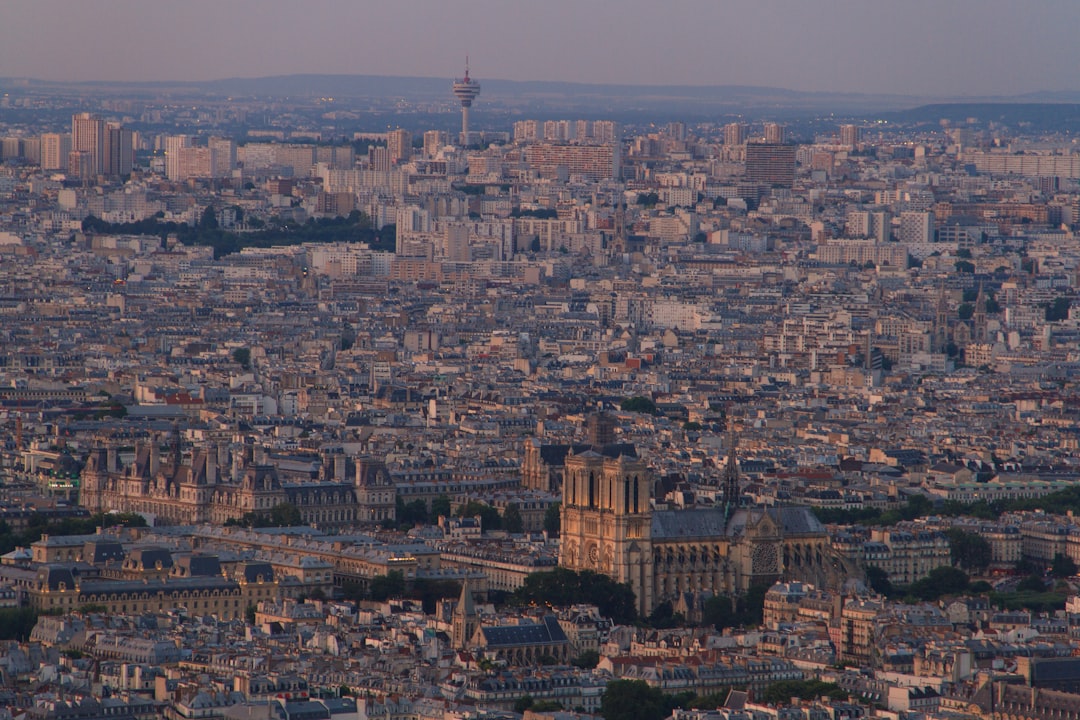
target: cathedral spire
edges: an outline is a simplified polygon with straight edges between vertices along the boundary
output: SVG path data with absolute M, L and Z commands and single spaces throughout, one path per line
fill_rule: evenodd
M 728 455 L 723 476 L 723 493 L 722 497 L 726 518 L 730 518 L 734 510 L 738 507 L 740 495 L 740 485 L 736 454 L 738 440 L 733 425 L 731 416 L 729 411 L 727 419 L 729 430 Z

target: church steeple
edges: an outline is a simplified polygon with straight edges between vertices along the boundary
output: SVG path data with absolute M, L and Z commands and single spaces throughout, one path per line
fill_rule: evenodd
M 473 595 L 467 576 L 462 582 L 461 593 L 453 614 L 451 631 L 452 635 L 452 644 L 454 649 L 465 649 L 477 626 L 477 617 Z
M 733 512 L 738 506 L 741 493 L 736 455 L 737 443 L 737 437 L 731 424 L 730 412 L 728 416 L 729 430 L 728 454 L 723 477 L 723 493 L 722 498 L 726 518 L 730 518 Z

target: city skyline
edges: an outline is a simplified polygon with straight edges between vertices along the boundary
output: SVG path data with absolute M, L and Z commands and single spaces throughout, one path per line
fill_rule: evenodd
M 561 0 L 541 6 L 519 6 L 476 0 L 447 4 L 410 0 L 391 7 L 359 7 L 336 0 L 326 0 L 311 10 L 272 2 L 186 3 L 181 15 L 174 6 L 120 1 L 99 5 L 17 0 L 7 5 L 0 33 L 0 75 L 58 81 L 177 81 L 315 73 L 387 75 L 409 77 L 457 77 L 466 54 L 471 55 L 476 78 L 634 85 L 745 85 L 818 92 L 873 92 L 958 98 L 1079 89 L 1071 74 L 1080 54 L 1067 32 L 1080 18 L 1080 5 L 1053 0 L 1018 5 L 1002 0 L 959 0 L 944 5 L 923 0 L 898 6 L 872 6 L 845 0 L 808 4 L 788 2 L 711 4 L 688 0 L 667 6 L 663 15 L 632 3 L 572 5 Z M 24 32 L 49 17 L 67 18 L 49 31 L 51 40 L 43 53 L 37 34 Z M 97 38 L 87 53 L 86 37 Z

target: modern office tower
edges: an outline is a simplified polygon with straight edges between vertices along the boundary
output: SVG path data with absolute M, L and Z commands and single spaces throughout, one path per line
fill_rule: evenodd
M 723 142 L 725 146 L 736 146 L 743 145 L 746 141 L 746 133 L 747 135 L 746 125 L 741 123 L 730 123 L 724 126 L 724 140 Z
M 593 122 L 592 135 L 595 142 L 602 143 L 615 143 L 621 140 L 621 130 L 618 122 L 607 120 L 598 120 Z
M 543 139 L 548 141 L 561 142 L 565 142 L 575 138 L 575 126 L 569 121 L 564 120 L 558 121 L 554 120 L 544 121 L 543 128 Z
M 455 80 L 452 86 L 452 92 L 461 104 L 462 112 L 462 145 L 469 146 L 469 113 L 472 103 L 479 94 L 481 89 L 480 84 L 470 78 L 468 64 L 467 58 L 464 78 Z
M 854 147 L 858 145 L 860 141 L 861 129 L 858 125 L 851 124 L 840 125 L 839 134 L 840 145 Z
M 592 125 L 590 121 L 586 120 L 578 120 L 574 122 L 574 137 L 580 141 L 592 137 Z
M 792 187 L 794 183 L 795 157 L 795 146 L 791 145 L 770 143 L 747 143 L 746 148 L 746 180 L 752 183 L 777 187 Z
M 774 144 L 778 145 L 786 142 L 786 129 L 783 125 L 776 123 L 765 123 L 764 128 L 764 138 L 766 144 Z
M 617 179 L 621 174 L 620 145 L 616 143 L 597 145 L 571 145 L 544 143 L 538 143 L 525 147 L 525 158 L 528 165 L 539 173 L 541 177 L 550 178 L 557 177 L 562 166 L 569 175 L 582 175 L 590 180 Z
M 103 170 L 104 174 L 111 176 L 125 176 L 131 174 L 133 167 L 133 135 L 131 130 L 124 128 L 117 123 L 110 123 L 106 125 L 104 151 L 105 160 Z
M 100 116 L 89 113 L 80 113 L 73 116 L 72 121 L 72 150 L 89 154 L 89 169 L 93 175 L 103 173 L 105 162 L 104 152 L 105 140 L 105 125 Z
M 904 244 L 925 244 L 933 241 L 933 216 L 931 212 L 904 211 L 900 213 L 899 241 Z
M 686 128 L 685 123 L 676 121 L 668 123 L 665 129 L 665 134 L 670 138 L 677 141 L 684 141 L 686 138 Z
M 395 164 L 400 164 L 408 161 L 412 155 L 412 136 L 409 131 L 402 129 L 397 129 L 387 133 L 387 146 L 389 151 L 391 162 Z
M 429 130 L 424 133 L 423 140 L 423 145 L 424 155 L 429 158 L 434 158 L 448 143 L 449 138 L 447 132 L 436 130 Z
M 41 135 L 41 169 L 46 170 L 65 170 L 68 166 L 69 155 L 72 149 L 72 140 L 70 134 L 62 133 L 46 133 Z
M 189 136 L 182 135 L 178 136 L 169 136 L 165 138 L 165 162 L 166 178 L 170 180 L 180 180 L 184 179 L 181 174 L 181 151 L 182 149 L 191 147 L 191 139 Z

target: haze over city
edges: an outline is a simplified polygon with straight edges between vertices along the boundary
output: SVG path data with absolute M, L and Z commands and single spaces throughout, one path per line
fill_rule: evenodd
M 478 74 L 490 79 L 662 85 L 757 85 L 808 91 L 888 93 L 943 97 L 1020 94 L 1042 90 L 1076 90 L 1075 70 L 1080 61 L 1074 30 L 1080 25 L 1080 3 L 1064 0 L 981 0 L 869 2 L 859 0 L 765 1 L 676 0 L 659 4 L 640 0 L 558 0 L 528 3 L 499 0 L 402 0 L 386 3 L 327 0 L 301 3 L 278 0 L 192 0 L 187 2 L 7 0 L 0 10 L 0 77 L 24 77 L 61 81 L 175 81 L 312 73 L 445 77 L 458 73 L 468 53 Z
M 0 0 L 0 720 L 1080 720 L 1080 80 L 1080 1 L 508 0 Z

